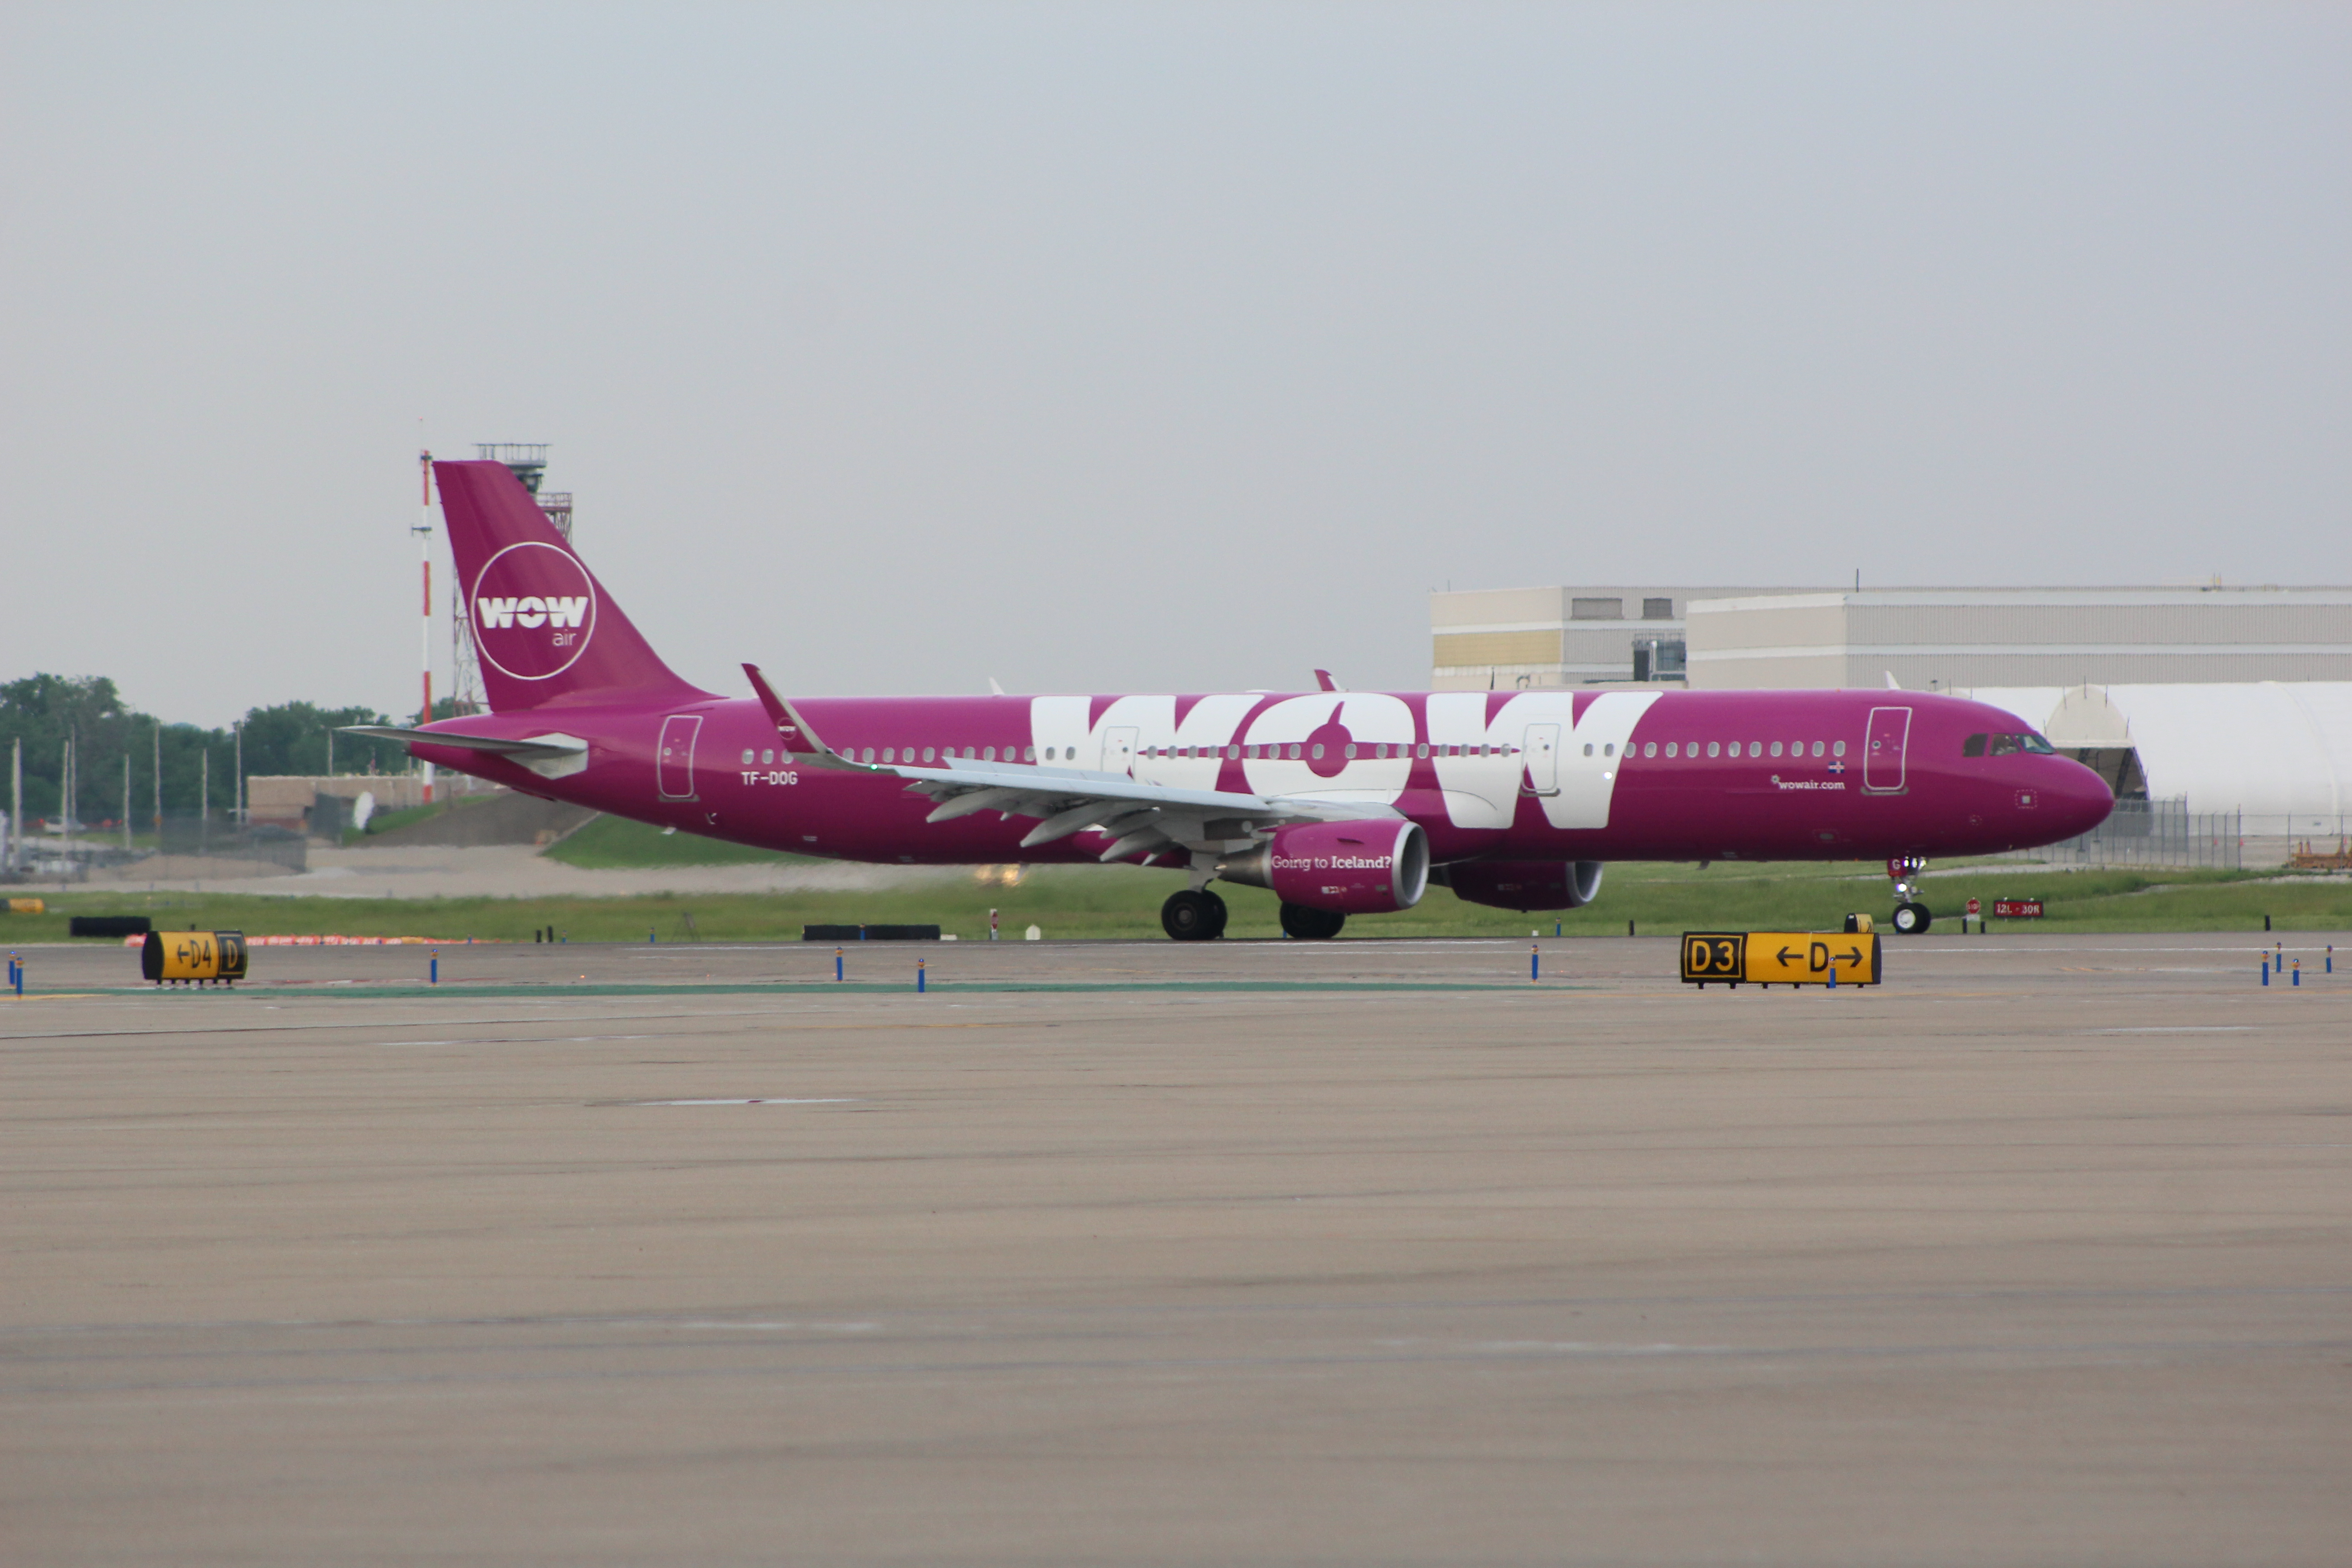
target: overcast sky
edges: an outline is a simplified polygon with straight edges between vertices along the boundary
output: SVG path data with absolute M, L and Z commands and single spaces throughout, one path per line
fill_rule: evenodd
M 142 708 L 209 724 L 286 699 L 415 705 L 415 447 L 467 457 L 478 440 L 551 442 L 550 486 L 575 491 L 583 555 L 682 675 L 734 695 L 747 658 L 799 693 L 1297 688 L 1321 664 L 1359 688 L 1425 683 L 1428 589 L 1586 582 L 2137 583 L 2352 581 L 2352 11 L 2342 5 L 1131 6 L 58 6 L 0 7 L 0 673 L 111 673 Z

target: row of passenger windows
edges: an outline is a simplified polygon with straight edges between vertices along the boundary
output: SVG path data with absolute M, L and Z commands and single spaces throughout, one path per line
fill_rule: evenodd
M 1324 744 L 1287 743 L 1143 748 L 1142 754 L 1150 759 L 1321 760 L 1327 755 Z M 1520 754 L 1520 748 L 1503 745 L 1433 745 L 1423 742 L 1409 747 L 1402 743 L 1377 743 L 1363 749 L 1375 760 L 1441 757 L 1496 757 Z M 960 757 L 956 748 L 921 748 L 919 762 L 999 761 L 998 748 L 964 746 Z M 1746 742 L 1744 753 L 1750 758 L 1806 756 L 1808 742 Z M 2048 753 L 2053 748 L 2038 735 L 1991 737 L 1993 755 L 2023 750 Z M 900 762 L 899 748 L 866 748 L 848 753 L 852 760 L 888 764 Z M 1701 742 L 1666 742 L 1662 749 L 1665 758 L 1701 756 Z M 1846 742 L 1810 742 L 1810 756 L 1846 755 Z M 1076 746 L 1043 748 L 1045 762 L 1076 762 Z M 1963 750 L 1969 757 L 1985 754 L 1987 736 L 1969 737 Z M 1726 754 L 1727 742 L 1706 742 L 1704 754 L 1711 758 Z M 1026 763 L 1040 761 L 1038 747 L 1022 747 L 1018 760 Z M 772 749 L 757 752 L 757 765 L 774 765 L 778 754 Z M 1643 742 L 1640 755 L 1654 759 L 1662 753 L 1659 742 Z M 1343 758 L 1359 758 L 1360 745 L 1350 742 L 1342 746 Z M 903 762 L 911 764 L 919 760 L 916 748 L 903 748 Z M 755 752 L 748 748 L 741 752 L 742 765 L 754 765 Z M 1742 754 L 1742 742 L 1729 742 L 1727 753 L 1734 758 Z M 1600 755 L 1612 758 L 1616 753 L 1614 743 L 1601 743 Z M 1014 748 L 1003 748 L 1003 761 L 1014 761 Z M 1585 743 L 1583 755 L 1595 756 L 1595 745 Z
M 1767 742 L 1752 741 L 1745 743 L 1745 754 L 1751 758 L 1802 757 L 1808 754 L 1808 742 Z M 1701 742 L 1668 742 L 1664 744 L 1663 752 L 1667 759 L 1684 755 L 1694 759 L 1701 755 Z M 1819 758 L 1826 754 L 1841 757 L 1846 754 L 1847 743 L 1843 740 L 1826 744 L 1817 740 L 1810 742 L 1810 756 Z M 1742 755 L 1742 742 L 1705 742 L 1705 755 L 1711 758 L 1726 754 L 1734 758 Z M 1657 742 L 1643 742 L 1641 753 L 1645 758 L 1656 758 L 1662 750 Z M 1590 744 L 1585 747 L 1585 755 L 1593 754 Z M 1626 754 L 1633 754 L 1630 744 Z
M 1301 760 L 1323 760 L 1328 752 L 1323 743 L 1294 743 L 1144 748 L 1142 754 L 1150 759 Z M 1403 760 L 1409 753 L 1416 758 L 1517 755 L 1519 748 L 1498 745 L 1435 745 L 1424 742 L 1411 747 L 1404 743 L 1375 743 L 1360 746 L 1353 742 L 1342 744 L 1339 754 L 1345 759 Z
M 1285 744 L 1230 744 L 1225 746 L 1143 747 L 1141 754 L 1150 759 L 1324 760 L 1326 746 L 1296 742 Z M 1416 758 L 1517 755 L 1520 748 L 1499 745 L 1376 744 L 1363 749 L 1351 742 L 1341 748 L 1344 758 L 1356 759 L 1361 750 L 1375 757 L 1404 759 L 1409 750 Z M 964 746 L 960 756 L 956 748 L 921 748 L 919 762 L 999 761 L 999 748 Z M 847 752 L 852 761 L 916 763 L 917 748 L 866 748 Z M 778 754 L 772 750 L 745 750 L 740 753 L 742 765 L 773 765 Z M 1078 749 L 1074 746 L 1043 748 L 1044 762 L 1076 762 Z M 1026 763 L 1040 761 L 1039 747 L 1022 747 L 1018 760 Z M 1003 748 L 1003 761 L 1015 761 L 1013 747 Z
M 999 761 L 998 747 L 978 748 L 965 746 L 959 756 L 957 748 L 921 748 L 920 762 L 931 764 L 944 757 L 945 761 Z M 891 747 L 877 748 L 852 749 L 843 754 L 852 761 L 916 763 L 918 757 L 916 747 L 899 748 Z M 1075 761 L 1076 747 L 1044 748 L 1045 761 Z M 779 754 L 769 749 L 756 752 L 758 765 L 772 765 Z M 1038 762 L 1038 747 L 1021 748 L 1019 760 L 1027 763 Z M 753 765 L 756 753 L 748 748 L 740 753 L 743 765 Z M 1003 761 L 1015 761 L 1014 747 L 1003 748 Z

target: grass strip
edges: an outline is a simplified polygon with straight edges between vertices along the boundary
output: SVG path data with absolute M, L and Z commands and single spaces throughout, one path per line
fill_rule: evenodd
M 991 908 L 997 908 L 1003 938 L 1017 941 L 1033 923 L 1049 939 L 1160 938 L 1159 906 L 1181 876 L 1127 868 L 1034 868 L 1013 887 L 956 872 L 858 891 L 650 894 L 621 897 L 406 899 L 14 889 L 47 900 L 48 913 L 0 916 L 0 944 L 64 941 L 70 913 L 150 913 L 160 929 L 235 929 L 252 934 L 343 934 L 530 942 L 535 930 L 551 927 L 577 942 L 795 942 L 804 923 L 936 923 L 966 942 L 985 937 Z M 1517 937 L 1623 935 L 1629 921 L 1644 935 L 1692 930 L 1836 930 L 1856 910 L 1884 920 L 1893 904 L 1885 876 L 1853 865 L 1746 867 L 1630 863 L 1610 866 L 1599 902 L 1583 910 L 1528 915 L 1468 904 L 1436 888 L 1409 912 L 1352 919 L 1341 942 L 1356 937 Z M 2352 879 L 2276 873 L 2151 869 L 2057 872 L 1996 863 L 1928 879 L 1923 886 L 1938 931 L 1955 927 L 1967 899 L 2042 898 L 2049 912 L 2042 921 L 1996 922 L 1996 929 L 2081 932 L 2235 931 L 2318 932 L 2352 931 Z M 1234 938 L 1278 936 L 1276 900 L 1264 890 L 1220 884 Z

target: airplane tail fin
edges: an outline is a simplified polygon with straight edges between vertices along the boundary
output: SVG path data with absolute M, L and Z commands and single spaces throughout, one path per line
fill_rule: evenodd
M 460 588 L 468 609 L 484 688 L 493 711 L 527 710 L 626 693 L 709 698 L 669 669 L 545 517 L 532 496 L 504 464 L 494 461 L 436 461 L 434 465 Z

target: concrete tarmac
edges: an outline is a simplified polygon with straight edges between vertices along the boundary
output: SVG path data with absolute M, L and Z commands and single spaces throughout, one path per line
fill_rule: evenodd
M 2252 937 L 1891 937 L 1883 989 L 1692 991 L 1675 983 L 1672 940 L 1545 941 L 1543 983 L 1528 984 L 1526 942 L 868 944 L 833 987 L 830 948 L 445 947 L 437 992 L 416 949 L 265 950 L 234 993 L 124 991 L 137 959 L 118 947 L 27 950 L 31 995 L 0 1004 L 0 1552 L 5 1563 L 2341 1563 L 2352 1534 L 2352 973 L 2260 987 Z

